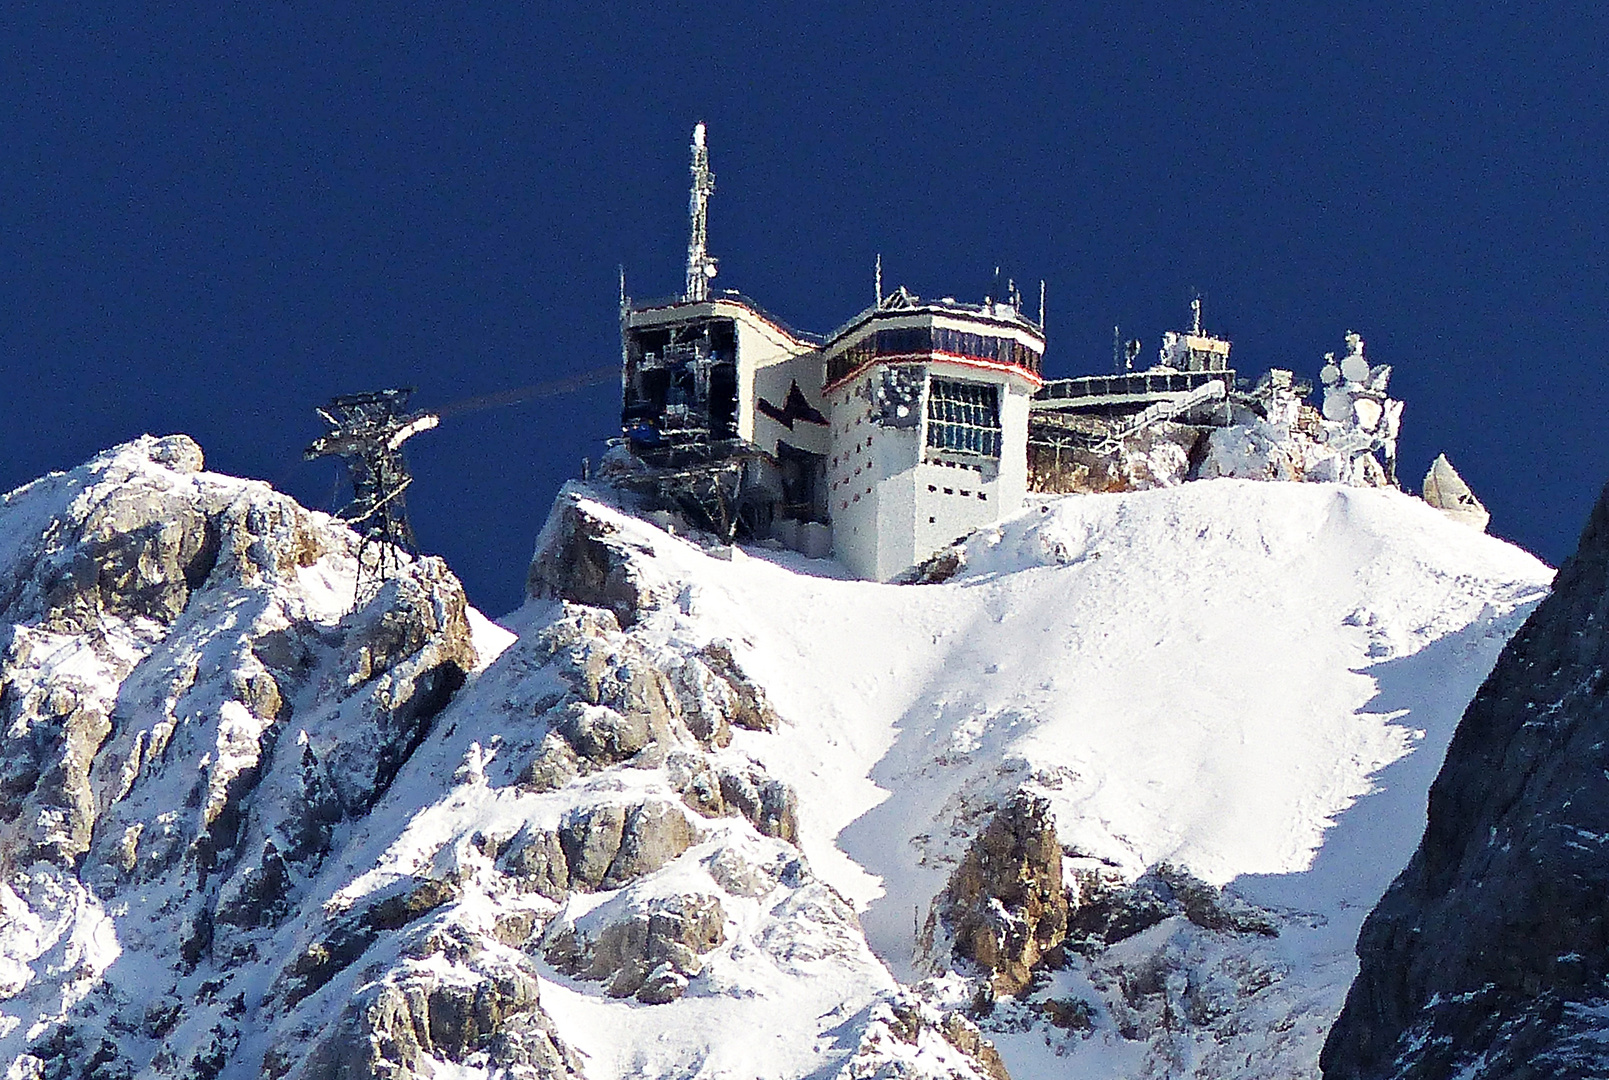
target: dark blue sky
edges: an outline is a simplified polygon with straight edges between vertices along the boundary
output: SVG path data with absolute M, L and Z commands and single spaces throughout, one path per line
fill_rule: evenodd
M 797 326 L 827 331 L 870 301 L 873 255 L 882 252 L 888 281 L 927 295 L 981 296 L 997 263 L 1023 283 L 1049 282 L 1049 374 L 1104 370 L 1114 321 L 1154 352 L 1160 331 L 1180 325 L 1191 286 L 1207 294 L 1207 327 L 1231 338 L 1243 373 L 1287 365 L 1310 377 L 1347 328 L 1361 332 L 1406 404 L 1402 460 L 1409 487 L 1444 450 L 1493 512 L 1492 529 L 1555 562 L 1568 553 L 1609 465 L 1601 400 L 1609 368 L 1609 105 L 1603 56 L 1609 15 L 1583 5 L 1044 5 L 503 5 L 481 12 L 326 4 L 11 7 L 0 33 L 0 354 L 6 371 L 0 483 L 5 489 L 144 431 L 194 434 L 216 469 L 269 479 L 312 505 L 328 508 L 334 468 L 298 460 L 321 426 L 311 408 L 335 393 L 405 384 L 423 408 L 584 371 L 617 359 L 616 264 L 640 298 L 678 290 L 685 242 L 686 142 L 693 122 L 707 120 L 718 182 L 709 229 L 722 277 Z M 479 605 L 496 614 L 517 604 L 529 549 L 556 488 L 616 428 L 616 390 L 607 387 L 458 418 L 413 442 L 411 509 L 423 548 L 447 556 Z

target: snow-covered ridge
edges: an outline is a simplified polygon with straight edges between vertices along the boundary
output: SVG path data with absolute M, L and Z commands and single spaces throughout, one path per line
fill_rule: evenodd
M 945 584 L 898 586 L 839 580 L 831 565 L 765 550 L 702 549 L 612 507 L 606 492 L 562 493 L 532 561 L 532 601 L 499 628 L 478 619 L 441 563 L 422 559 L 364 610 L 350 614 L 352 534 L 255 483 L 201 473 L 199 449 L 181 439 L 140 441 L 8 495 L 0 519 L 0 619 L 11 627 L 2 656 L 0 1054 L 16 1078 L 47 1075 L 51 1060 L 99 1060 L 106 1076 L 664 1076 L 1108 1076 L 1193 1067 L 1205 1075 L 1308 1075 L 1350 979 L 1356 925 L 1418 840 L 1427 785 L 1460 711 L 1551 573 L 1533 558 L 1393 491 L 1220 480 L 1134 494 L 1055 498 L 966 541 Z M 937 901 L 984 827 L 1026 797 L 1053 821 L 1066 916 L 1086 944 L 1048 949 L 1020 1000 L 979 1009 L 982 971 L 949 949 Z

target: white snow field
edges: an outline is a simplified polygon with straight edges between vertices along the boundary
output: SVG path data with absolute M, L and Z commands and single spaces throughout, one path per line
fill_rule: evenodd
M 1317 1052 L 1356 969 L 1352 948 L 1361 920 L 1411 854 L 1423 827 L 1425 797 L 1459 717 L 1506 641 L 1547 589 L 1553 571 L 1523 550 L 1455 523 L 1415 498 L 1394 491 L 1222 479 L 1139 493 L 1052 498 L 965 542 L 966 569 L 948 584 L 916 586 L 837 580 L 834 566 L 753 549 L 719 560 L 638 520 L 589 504 L 643 551 L 643 573 L 677 602 L 645 618 L 633 634 L 683 646 L 724 638 L 787 723 L 779 733 L 737 732 L 735 744 L 798 789 L 802 845 L 816 871 L 859 908 L 870 946 L 902 982 L 916 978 L 915 933 L 967 843 L 1003 798 L 1024 784 L 1050 798 L 1070 866 L 1104 866 L 1132 876 L 1165 859 L 1292 920 L 1249 960 L 1242 945 L 1219 948 L 1275 971 L 1280 985 L 1244 1006 L 1254 1014 L 1228 1048 L 1173 1047 L 1178 1067 L 1220 1074 L 1316 1075 Z M 1041 1026 L 993 1035 L 1014 1077 L 1125 1076 L 1161 1065 L 1098 1019 L 1094 1033 L 1067 1037 Z M 1118 949 L 1191 949 L 1203 970 L 1214 963 L 1212 934 L 1188 933 L 1172 919 Z M 1076 991 L 1088 981 L 1072 970 L 1057 977 Z

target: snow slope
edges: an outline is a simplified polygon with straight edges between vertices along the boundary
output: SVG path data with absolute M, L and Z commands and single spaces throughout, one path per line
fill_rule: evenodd
M 1157 491 L 1053 499 L 965 544 L 965 571 L 946 585 L 898 586 L 836 580 L 790 571 L 759 549 L 718 560 L 639 522 L 593 507 L 649 551 L 647 571 L 677 602 L 648 617 L 633 633 L 687 645 L 725 637 L 789 723 L 779 734 L 740 733 L 737 744 L 799 790 L 803 846 L 816 869 L 859 906 L 871 946 L 902 980 L 919 975 L 913 940 L 966 843 L 1005 796 L 1024 784 L 1050 798 L 1070 866 L 1105 866 L 1130 877 L 1163 860 L 1303 920 L 1285 931 L 1267 959 L 1291 975 L 1269 1024 L 1301 1014 L 1306 1035 L 1269 1066 L 1314 1068 L 1318 1044 L 1356 968 L 1350 951 L 1360 920 L 1410 854 L 1422 827 L 1425 792 L 1464 705 L 1552 576 L 1548 567 L 1514 547 L 1459 525 L 1401 492 L 1218 479 Z M 1040 1036 L 999 1040 L 1018 1079 L 1067 1060 L 1040 1061 L 1042 1049 L 1085 1057 L 1092 1077 L 1136 1058 L 1132 1047 L 1099 1030 L 1077 1047 Z
M 46 1077 L 52 1061 L 94 1058 L 108 1077 L 312 1077 L 400 1062 L 393 1076 L 998 1077 L 961 1010 L 973 1004 L 979 973 L 938 945 L 918 956 L 920 933 L 968 844 L 1020 789 L 1048 799 L 1067 871 L 1130 881 L 1162 861 L 1185 869 L 1264 910 L 1278 937 L 1211 930 L 1176 915 L 1043 974 L 1025 1002 L 1002 1001 L 981 1021 L 1014 1076 L 1308 1076 L 1355 967 L 1356 927 L 1418 840 L 1426 790 L 1462 708 L 1552 575 L 1533 558 L 1396 492 L 1220 479 L 1142 493 L 1056 498 L 966 542 L 958 575 L 942 585 L 898 586 L 843 580 L 837 566 L 764 549 L 704 549 L 621 512 L 582 488 L 563 493 L 537 551 L 551 555 L 566 512 L 607 534 L 639 599 L 623 629 L 610 613 L 540 598 L 496 626 L 469 609 L 444 566 L 422 559 L 367 607 L 351 613 L 352 534 L 257 484 L 207 475 L 191 442 L 144 439 L 7 496 L 0 518 L 6 732 L 0 743 L 0 1041 L 11 1079 Z

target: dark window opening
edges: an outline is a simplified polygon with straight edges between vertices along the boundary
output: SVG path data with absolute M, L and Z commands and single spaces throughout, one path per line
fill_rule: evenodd
M 916 355 L 938 352 L 1005 365 L 1011 365 L 1039 374 L 1042 368 L 1042 357 L 1038 351 L 1014 338 L 981 334 L 949 328 L 912 327 L 884 329 L 869 334 L 828 361 L 827 381 L 831 383 L 841 380 L 880 357 Z

